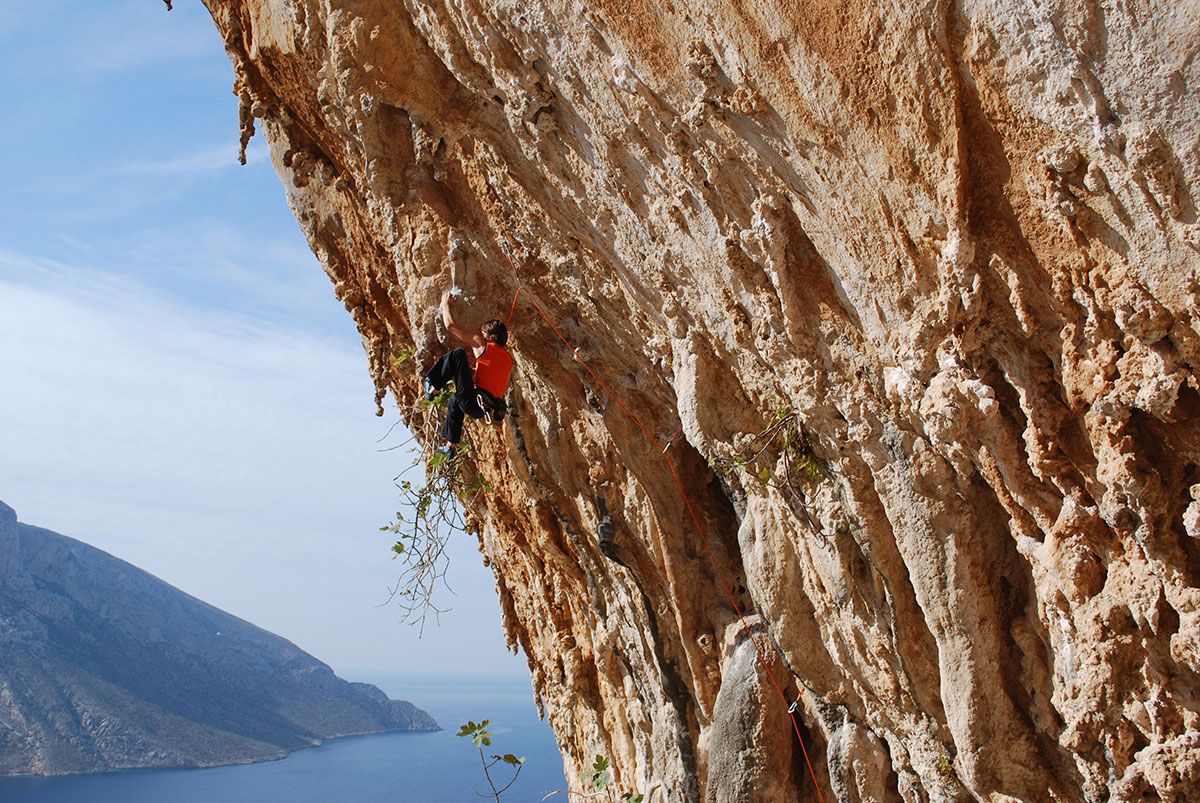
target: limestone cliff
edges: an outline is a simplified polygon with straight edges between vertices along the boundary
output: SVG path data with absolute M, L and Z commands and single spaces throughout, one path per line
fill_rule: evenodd
M 434 308 L 444 285 L 463 287 L 472 315 L 504 318 L 521 283 L 547 315 L 522 294 L 513 319 L 515 425 L 486 436 L 481 463 L 495 490 L 472 509 L 501 595 L 507 636 L 527 652 L 534 682 L 576 780 L 596 753 L 612 756 L 618 789 L 677 801 L 818 799 L 787 716 L 791 699 L 825 800 L 1183 800 L 1200 798 L 1200 388 L 1197 181 L 1200 164 L 1200 7 L 1194 2 L 960 0 L 898 4 L 812 0 L 207 0 L 235 68 L 244 138 L 262 128 L 300 223 L 362 333 L 380 400 L 390 391 L 407 412 L 417 395 L 417 369 L 394 358 L 411 348 L 426 365 L 441 347 Z M 733 609 L 736 599 L 784 694 L 772 688 Z M 553 322 L 596 374 L 588 375 L 549 324 Z

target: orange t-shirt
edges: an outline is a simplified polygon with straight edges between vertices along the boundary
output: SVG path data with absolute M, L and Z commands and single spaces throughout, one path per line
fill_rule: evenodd
M 475 368 L 475 385 L 487 391 L 497 398 L 503 398 L 506 392 L 507 386 L 513 363 L 513 359 L 506 349 L 492 342 L 488 342 L 483 353 L 476 359 Z

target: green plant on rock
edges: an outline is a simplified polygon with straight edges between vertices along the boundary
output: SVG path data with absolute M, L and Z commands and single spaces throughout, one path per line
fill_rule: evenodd
M 936 768 L 938 774 L 944 783 L 953 790 L 958 790 L 960 783 L 957 774 L 954 768 L 953 763 L 949 757 L 944 755 L 937 761 Z
M 419 625 L 421 633 L 430 614 L 436 617 L 448 609 L 439 607 L 436 595 L 440 589 L 454 594 L 446 579 L 449 563 L 448 546 L 450 537 L 457 531 L 478 535 L 479 525 L 463 506 L 493 488 L 480 471 L 475 459 L 475 447 L 467 434 L 452 457 L 435 450 L 438 429 L 451 393 L 447 387 L 430 400 L 421 394 L 409 417 L 413 440 L 423 444 L 412 464 L 393 480 L 401 493 L 401 504 L 392 521 L 379 529 L 397 538 L 390 549 L 403 566 L 387 601 L 396 603 L 404 611 L 404 621 Z M 407 478 L 423 471 L 423 482 Z
M 828 468 L 813 451 L 811 440 L 796 411 L 781 407 L 776 410 L 767 427 L 752 437 L 730 457 L 714 460 L 714 467 L 727 473 L 739 475 L 754 485 L 774 487 L 789 492 L 803 501 L 805 488 L 819 482 L 830 474 Z M 776 472 L 775 467 L 782 458 L 782 472 Z
M 490 761 L 482 748 L 491 746 L 494 733 L 488 728 L 490 720 L 485 719 L 478 723 L 471 721 L 461 726 L 458 737 L 470 738 L 478 750 L 485 777 L 491 790 L 490 794 L 481 793 L 473 789 L 479 797 L 490 798 L 499 801 L 501 795 L 515 783 L 524 765 L 525 759 L 510 753 L 504 754 L 490 754 Z M 492 776 L 492 769 L 502 763 L 512 769 L 513 774 L 506 784 L 499 788 Z
M 580 792 L 572 790 L 555 790 L 546 794 L 543 798 L 543 801 L 556 794 L 566 793 L 569 797 L 573 796 L 583 798 L 608 797 L 603 793 L 612 782 L 612 772 L 610 759 L 602 755 L 596 755 L 588 779 L 590 792 Z M 619 799 L 622 803 L 643 803 L 645 796 L 640 793 L 632 793 L 628 792 L 621 795 Z
M 597 790 L 602 790 L 612 781 L 612 774 L 610 765 L 610 761 L 606 756 L 597 755 L 594 761 L 590 778 L 592 787 Z

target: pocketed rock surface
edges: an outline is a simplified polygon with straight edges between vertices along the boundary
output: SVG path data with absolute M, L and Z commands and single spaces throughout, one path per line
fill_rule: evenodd
M 506 316 L 521 285 L 512 321 L 514 419 L 500 432 L 475 426 L 481 469 L 495 489 L 471 503 L 484 558 L 494 570 L 508 639 L 522 648 L 577 789 L 598 753 L 612 758 L 615 791 L 674 801 L 818 799 L 787 712 L 791 701 L 824 800 L 1200 800 L 1200 386 L 1197 183 L 1200 155 L 1200 7 L 1196 3 L 976 0 L 900 4 L 711 0 L 207 0 L 234 67 L 244 136 L 265 135 L 297 218 L 361 332 L 381 402 L 389 393 L 407 416 L 417 398 L 419 373 L 444 347 L 435 309 L 443 286 L 460 287 L 465 324 Z

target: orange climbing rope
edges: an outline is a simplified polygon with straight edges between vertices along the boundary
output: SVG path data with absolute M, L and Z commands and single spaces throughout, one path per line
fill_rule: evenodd
M 608 394 L 637 426 L 647 438 L 664 456 L 678 486 L 688 512 L 699 534 L 718 577 L 755 651 L 760 664 L 766 672 L 783 703 L 786 707 L 820 801 L 824 803 L 824 798 L 800 731 L 795 712 L 804 689 L 802 685 L 795 701 L 790 701 L 773 674 L 750 628 L 731 588 L 727 581 L 673 462 L 666 452 L 682 428 L 682 424 L 664 448 L 659 442 L 596 374 L 562 333 L 537 300 L 521 280 L 510 250 L 505 246 L 505 252 L 519 286 L 513 300 L 506 326 L 511 326 L 517 302 L 523 291 L 544 319 L 587 372 Z

